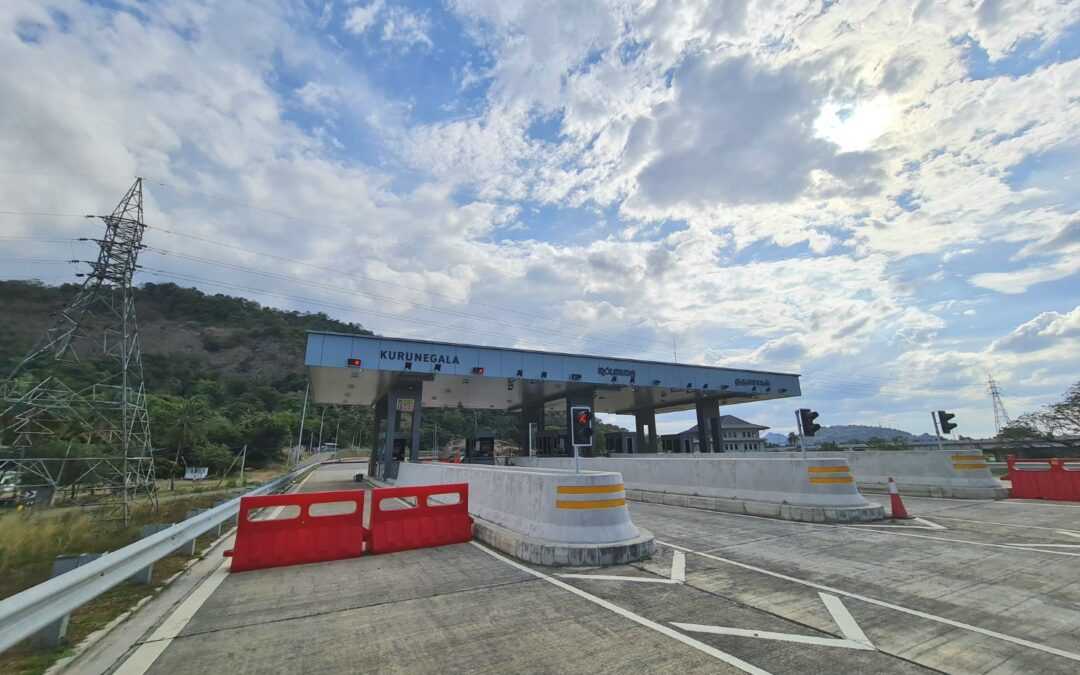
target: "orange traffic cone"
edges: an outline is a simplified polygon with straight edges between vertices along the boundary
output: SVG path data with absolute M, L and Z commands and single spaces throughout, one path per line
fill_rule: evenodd
M 891 504 L 891 517 L 894 519 L 911 519 L 903 503 L 894 479 L 890 476 L 889 481 L 889 492 Z

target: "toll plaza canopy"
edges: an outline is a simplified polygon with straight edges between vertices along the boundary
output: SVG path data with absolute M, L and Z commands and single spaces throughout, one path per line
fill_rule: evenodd
M 461 407 L 485 409 L 521 410 L 578 392 L 595 391 L 593 406 L 597 412 L 632 414 L 640 410 L 673 411 L 693 409 L 701 399 L 731 404 L 801 395 L 798 374 L 659 362 L 419 340 L 318 332 L 309 332 L 305 363 L 309 370 L 314 402 L 333 404 L 372 405 L 403 382 L 419 383 L 420 404 L 424 407 Z
M 629 452 L 658 452 L 656 413 L 694 409 L 697 414 L 699 445 L 702 452 L 723 452 L 719 406 L 800 395 L 799 375 L 752 370 L 734 369 L 441 342 L 319 332 L 309 332 L 305 362 L 308 369 L 313 401 L 324 404 L 374 405 L 375 446 L 369 470 L 379 478 L 396 478 L 398 462 L 419 457 L 422 408 L 447 407 L 506 410 L 521 412 L 520 447 L 534 452 L 538 440 L 541 453 L 566 454 L 572 445 L 566 435 L 548 431 L 545 417 L 554 402 L 562 401 L 566 422 L 561 428 L 570 429 L 570 408 L 585 405 L 600 413 L 634 414 L 637 430 Z M 412 428 L 402 428 L 406 412 Z

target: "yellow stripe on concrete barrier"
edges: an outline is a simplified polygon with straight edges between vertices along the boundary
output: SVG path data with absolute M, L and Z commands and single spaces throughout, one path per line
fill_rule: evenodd
M 953 465 L 955 470 L 960 471 L 978 470 L 985 469 L 989 469 L 988 465 L 984 463 L 980 464 L 972 464 L 954 463 Z
M 807 470 L 810 473 L 846 473 L 849 471 L 849 467 L 845 465 L 841 465 L 839 466 L 816 466 L 808 467 Z
M 810 477 L 808 481 L 812 484 L 844 484 L 851 483 L 855 480 L 850 476 L 823 476 L 819 477 Z
M 610 484 L 608 485 L 582 486 L 558 486 L 556 491 L 560 494 L 594 494 L 624 492 L 624 484 Z
M 560 509 L 604 509 L 621 507 L 626 505 L 626 500 L 622 498 L 618 499 L 581 501 L 572 501 L 556 500 L 556 507 Z

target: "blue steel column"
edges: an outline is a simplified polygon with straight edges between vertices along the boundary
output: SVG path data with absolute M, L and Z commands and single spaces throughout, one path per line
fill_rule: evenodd
M 386 395 L 385 419 L 386 419 L 381 467 L 379 475 L 379 479 L 396 478 L 397 468 L 393 450 L 397 426 L 397 409 L 398 392 L 392 388 Z
M 412 414 L 409 459 L 410 462 L 419 462 L 419 453 L 422 415 L 421 396 L 418 394 L 415 398 L 414 410 Z

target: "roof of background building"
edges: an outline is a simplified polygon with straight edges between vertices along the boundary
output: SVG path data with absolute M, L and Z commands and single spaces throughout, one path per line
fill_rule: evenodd
M 764 430 L 771 427 L 754 424 L 741 419 L 732 415 L 720 415 L 720 422 L 721 429 L 745 429 Z M 696 434 L 699 426 L 695 425 L 685 431 L 673 435 Z

